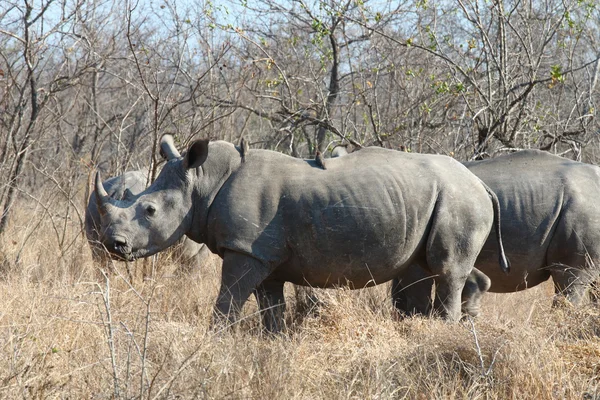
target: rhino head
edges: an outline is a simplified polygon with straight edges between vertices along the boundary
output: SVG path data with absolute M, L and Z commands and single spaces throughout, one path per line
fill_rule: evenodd
M 167 159 L 167 163 L 153 184 L 141 193 L 134 195 L 130 192 L 125 194 L 120 200 L 110 197 L 104 187 L 99 173 L 96 174 L 95 184 L 96 202 L 100 216 L 102 236 L 100 240 L 113 257 L 130 261 L 138 258 L 150 256 L 172 245 L 191 229 L 194 218 L 193 194 L 198 185 L 199 177 L 204 171 L 200 168 L 208 157 L 208 140 L 194 141 L 183 158 L 177 151 L 170 136 L 166 136 L 161 139 L 161 152 Z

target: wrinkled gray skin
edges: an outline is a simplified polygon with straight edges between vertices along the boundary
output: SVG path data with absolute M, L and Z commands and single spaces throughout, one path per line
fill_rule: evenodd
M 148 172 L 143 170 L 138 171 L 130 171 L 118 176 L 109 179 L 102 183 L 104 187 L 110 197 L 115 200 L 122 200 L 132 199 L 146 188 Z M 103 262 L 106 256 L 106 252 L 101 240 L 101 228 L 100 215 L 97 205 L 97 198 L 94 191 L 89 198 L 85 214 L 85 231 L 87 239 L 92 251 L 93 258 L 98 262 Z M 209 250 L 205 245 L 194 242 L 188 239 L 184 236 L 174 247 L 174 258 L 180 261 L 183 267 L 187 270 L 201 266 L 206 260 L 209 255 Z
M 198 243 L 206 243 L 210 250 L 223 258 L 222 281 L 215 309 L 215 318 L 235 321 L 244 302 L 254 291 L 267 331 L 277 331 L 282 328 L 284 305 L 283 282 L 326 288 L 348 285 L 352 288 L 362 288 L 391 280 L 414 261 L 438 276 L 436 306 L 445 318 L 456 321 L 460 316 L 461 291 L 494 221 L 493 203 L 484 185 L 462 165 L 449 157 L 403 153 L 379 148 L 367 148 L 343 157 L 329 159 L 327 171 L 317 167 L 314 160 L 296 159 L 273 151 L 253 150 L 245 155 L 245 163 L 241 162 L 240 151 L 230 143 L 198 141 L 191 145 L 184 157 L 172 157 L 152 185 L 133 199 L 119 202 L 112 200 L 103 188 L 98 174 L 96 178 L 96 190 L 104 234 L 102 243 L 116 256 L 130 260 L 151 255 L 169 246 L 185 234 Z M 170 140 L 163 139 L 161 145 L 165 153 L 177 154 Z
M 600 275 L 600 168 L 535 150 L 526 150 L 488 160 L 471 162 L 464 164 L 495 192 L 501 204 L 503 241 L 506 253 L 511 261 L 511 273 L 507 275 L 498 273 L 495 263 L 497 256 L 494 233 L 490 235 L 479 256 L 463 292 L 463 299 L 470 314 L 477 315 L 480 299 L 485 290 L 498 293 L 510 293 L 533 287 L 552 277 L 556 293 L 555 302 L 560 303 L 562 297 L 574 304 L 579 304 L 584 299 L 590 286 Z M 411 313 L 429 313 L 432 282 L 428 273 L 416 264 L 405 270 L 393 284 L 392 295 L 399 311 Z

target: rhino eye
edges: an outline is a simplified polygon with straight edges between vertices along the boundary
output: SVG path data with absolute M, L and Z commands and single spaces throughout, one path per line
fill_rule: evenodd
M 146 211 L 149 216 L 153 216 L 154 215 L 156 211 L 155 207 L 154 207 L 150 205 L 146 207 Z

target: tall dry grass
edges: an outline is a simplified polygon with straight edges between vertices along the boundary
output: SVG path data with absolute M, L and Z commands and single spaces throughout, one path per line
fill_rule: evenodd
M 0 241 L 0 399 L 30 398 L 93 399 L 125 398 L 178 399 L 198 398 L 309 399 L 321 398 L 436 399 L 589 399 L 600 398 L 600 310 L 592 304 L 578 309 L 551 309 L 551 285 L 547 285 L 516 294 L 486 296 L 480 319 L 453 324 L 418 317 L 399 321 L 390 305 L 387 285 L 365 290 L 319 290 L 320 302 L 316 310 L 298 302 L 292 288 L 286 288 L 288 304 L 286 333 L 273 337 L 262 335 L 253 298 L 244 309 L 243 320 L 231 331 L 215 332 L 209 329 L 209 319 L 218 288 L 220 263 L 216 257 L 199 271 L 181 275 L 168 256 L 146 263 L 147 277 L 141 275 L 142 263 L 138 261 L 131 283 L 124 264 L 115 264 L 106 276 L 93 264 L 87 245 L 74 223 L 63 247 L 57 245 L 59 235 L 45 219 L 36 220 L 28 210 L 16 214 L 9 232 Z

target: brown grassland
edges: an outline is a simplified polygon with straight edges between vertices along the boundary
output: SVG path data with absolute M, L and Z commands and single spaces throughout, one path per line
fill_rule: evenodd
M 220 277 L 220 260 L 216 257 L 198 271 L 177 272 L 177 263 L 166 255 L 135 265 L 131 284 L 124 263 L 114 263 L 114 270 L 105 278 L 91 259 L 91 254 L 77 224 L 72 224 L 61 247 L 57 243 L 59 234 L 48 218 L 32 218 L 32 211 L 22 204 L 0 244 L 0 399 L 34 398 L 87 399 L 189 399 L 193 398 L 274 399 L 434 399 L 600 399 L 600 310 L 594 303 L 578 308 L 551 309 L 551 284 L 515 294 L 486 296 L 481 317 L 450 325 L 438 319 L 414 318 L 399 320 L 391 307 L 387 285 L 363 290 L 318 290 L 320 302 L 316 308 L 294 294 L 293 286 L 287 287 L 287 332 L 271 338 L 262 334 L 253 298 L 244 308 L 244 318 L 234 329 L 216 332 L 208 327 Z

